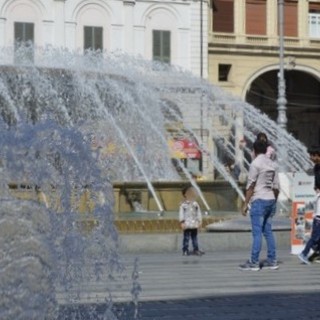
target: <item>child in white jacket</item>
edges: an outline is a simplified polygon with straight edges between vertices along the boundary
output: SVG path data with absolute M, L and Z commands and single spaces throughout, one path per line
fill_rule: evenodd
M 201 255 L 205 253 L 199 249 L 197 234 L 198 236 L 198 230 L 201 226 L 202 222 L 202 216 L 199 204 L 195 201 L 197 197 L 196 190 L 191 186 L 183 188 L 182 193 L 184 197 L 184 201 L 181 203 L 179 210 L 179 219 L 183 233 L 183 255 L 189 255 L 189 242 L 191 237 L 193 248 L 193 253 L 196 255 Z

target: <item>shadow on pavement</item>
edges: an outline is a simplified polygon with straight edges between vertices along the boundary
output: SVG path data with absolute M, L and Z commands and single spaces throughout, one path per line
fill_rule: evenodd
M 310 293 L 277 293 L 223 296 L 192 299 L 145 302 L 139 303 L 139 311 L 137 319 L 146 320 L 234 320 L 307 320 L 320 319 L 319 291 Z M 89 305 L 65 306 L 60 308 L 59 319 L 90 320 L 88 319 L 119 320 L 134 320 L 134 306 L 129 304 L 115 304 L 112 309 L 113 313 L 117 318 L 106 315 L 107 305 Z

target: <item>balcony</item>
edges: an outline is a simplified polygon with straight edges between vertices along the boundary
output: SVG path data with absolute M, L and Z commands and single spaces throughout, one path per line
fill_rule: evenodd
M 271 51 L 273 52 L 278 51 L 279 43 L 279 38 L 276 36 L 271 37 L 259 35 L 234 34 L 230 33 L 220 33 L 210 32 L 208 38 L 209 50 L 220 51 L 238 51 L 261 52 Z M 293 37 L 285 37 L 285 47 L 287 52 L 303 53 L 309 56 L 319 56 L 320 44 L 320 27 L 319 30 L 319 37 L 307 37 L 303 38 Z M 320 25 L 320 18 L 319 21 L 319 27 Z
M 210 32 L 208 37 L 209 43 L 209 47 L 218 47 L 222 45 L 230 45 L 230 47 L 237 47 L 239 48 L 245 46 L 261 47 L 262 50 L 266 47 L 279 47 L 279 40 L 277 35 L 270 36 L 262 35 L 250 35 L 246 34 L 232 33 Z M 308 51 L 309 50 L 314 51 L 314 49 L 320 49 L 320 13 L 309 13 L 307 20 L 308 25 L 305 31 L 303 36 L 299 37 L 285 37 L 285 47 L 289 49 L 293 48 L 304 51 Z

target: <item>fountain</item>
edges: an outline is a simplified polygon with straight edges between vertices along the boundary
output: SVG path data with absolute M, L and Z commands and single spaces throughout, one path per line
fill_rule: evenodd
M 103 310 L 103 319 L 115 319 L 112 307 L 112 282 L 122 278 L 124 268 L 117 251 L 117 233 L 114 226 L 112 210 L 113 202 L 112 181 L 141 181 L 146 182 L 157 203 L 160 212 L 163 208 L 153 188 L 153 181 L 176 181 L 179 177 L 172 163 L 167 141 L 168 135 L 165 129 L 172 118 L 184 124 L 182 128 L 176 128 L 180 135 L 197 140 L 201 151 L 206 155 L 211 163 L 243 198 L 241 190 L 214 151 L 201 142 L 201 138 L 186 119 L 196 117 L 190 113 L 200 98 L 206 117 L 204 129 L 208 131 L 209 145 L 213 145 L 216 139 L 223 139 L 222 150 L 238 161 L 237 149 L 228 140 L 227 131 L 235 141 L 241 133 L 249 142 L 253 142 L 258 131 L 264 131 L 278 150 L 281 146 L 291 145 L 286 162 L 288 170 L 301 171 L 310 166 L 305 147 L 256 109 L 184 71 L 168 66 L 132 58 L 123 54 L 110 54 L 103 58 L 101 54 L 89 53 L 84 56 L 53 49 L 36 52 L 34 65 L 23 59 L 24 64 L 13 66 L 11 62 L 13 53 L 10 49 L 1 49 L 0 54 L 0 115 L 0 196 L 1 200 L 0 217 L 1 261 L 0 265 L 1 319 L 41 319 L 45 315 L 50 319 L 68 319 L 71 313 L 75 319 L 83 319 L 78 304 L 89 300 L 94 303 L 105 303 L 108 307 Z M 136 307 L 139 293 L 137 261 L 134 268 L 132 297 Z M 82 214 L 78 204 L 85 193 L 90 193 L 90 202 Z M 87 283 L 99 283 L 99 296 L 91 297 Z M 170 119 L 164 117 L 165 112 L 170 114 Z M 189 177 L 200 193 L 194 181 Z
M 1 288 L 2 294 L 0 319 L 38 319 L 45 318 L 54 319 L 57 312 L 57 299 L 67 303 L 81 299 L 79 284 L 97 279 L 103 274 L 111 276 L 122 268 L 117 252 L 117 234 L 112 221 L 112 187 L 109 181 L 101 179 L 101 170 L 97 167 L 95 158 L 90 154 L 86 138 L 75 128 L 62 127 L 51 120 L 44 120 L 33 124 L 19 123 L 13 128 L 6 128 L 7 124 L 1 121 L 0 156 L 1 160 L 1 236 Z M 88 186 L 94 195 L 95 208 L 92 214 L 97 226 L 88 234 L 83 231 L 81 217 L 77 212 L 77 200 Z M 16 199 L 25 194 L 30 195 L 28 200 Z M 107 283 L 104 292 L 108 292 Z

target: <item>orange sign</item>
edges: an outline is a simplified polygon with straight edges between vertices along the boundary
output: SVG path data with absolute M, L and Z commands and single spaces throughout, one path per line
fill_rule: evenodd
M 291 245 L 299 247 L 299 253 L 306 243 L 310 236 L 311 232 L 313 217 L 313 209 L 304 202 L 294 202 L 293 207 L 291 227 Z

